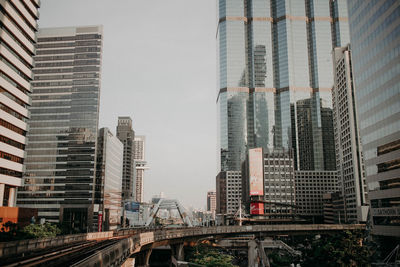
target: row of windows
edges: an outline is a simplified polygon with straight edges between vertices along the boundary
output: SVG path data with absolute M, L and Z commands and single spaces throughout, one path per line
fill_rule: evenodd
M 11 176 L 19 178 L 22 178 L 22 173 L 17 171 L 4 168 L 0 167 L 0 174 Z
M 35 56 L 34 58 L 35 62 L 46 61 L 52 61 L 65 60 L 84 59 L 100 58 L 100 54 L 98 53 L 89 53 L 85 54 L 80 54 L 70 55 L 52 56 Z
M 78 35 L 72 36 L 54 37 L 42 37 L 38 38 L 38 42 L 50 42 L 67 41 L 80 40 L 97 39 L 101 39 L 101 35 L 99 34 L 80 34 Z
M 1 158 L 15 162 L 22 164 L 23 164 L 24 160 L 24 159 L 13 155 L 2 151 L 0 151 L 0 158 Z
M 25 146 L 25 145 L 8 138 L 9 137 L 7 137 L 0 135 L 0 142 L 2 142 L 10 145 L 20 149 L 24 150 Z
M 18 127 L 17 127 L 10 123 L 0 118 L 0 125 L 19 134 L 24 136 L 26 135 L 26 131 L 23 130 Z

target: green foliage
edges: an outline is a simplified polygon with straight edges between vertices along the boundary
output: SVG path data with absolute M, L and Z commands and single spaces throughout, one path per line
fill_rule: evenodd
M 268 255 L 268 258 L 270 262 L 271 267 L 281 267 L 288 266 L 295 261 L 293 258 L 288 255 L 282 255 L 273 252 Z
M 347 231 L 342 234 L 331 236 L 322 237 L 311 242 L 303 251 L 303 257 L 304 261 L 301 266 L 316 266 L 335 267 L 339 266 L 346 267 L 355 266 L 359 267 L 366 266 L 370 266 L 371 258 L 374 253 L 374 249 L 368 245 L 365 244 L 365 238 L 361 232 L 355 232 Z
M 32 238 L 41 238 L 54 237 L 60 234 L 61 234 L 61 230 L 55 225 L 48 223 L 44 223 L 46 224 L 31 224 L 27 226 L 23 229 L 23 232 L 30 236 L 32 236 Z
M 48 223 L 42 225 L 38 224 L 31 224 L 22 229 L 19 228 L 18 225 L 9 221 L 5 223 L 1 229 L 0 234 L 0 242 L 4 242 L 18 240 L 39 238 L 54 237 L 57 235 L 61 234 L 61 230 L 55 225 Z
M 209 267 L 236 267 L 238 266 L 232 264 L 233 257 L 220 252 L 219 250 L 206 246 L 197 246 L 194 252 L 191 253 L 189 261 L 198 264 L 203 265 Z

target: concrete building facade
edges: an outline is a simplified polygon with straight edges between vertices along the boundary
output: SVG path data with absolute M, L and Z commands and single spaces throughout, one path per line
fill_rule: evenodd
M 25 162 L 24 186 L 18 190 L 17 201 L 18 206 L 25 207 L 37 208 L 39 217 L 55 223 L 62 222 L 73 232 L 84 232 L 92 230 L 96 163 L 96 148 L 98 128 L 102 42 L 102 26 L 82 26 L 80 27 L 46 28 L 39 30 L 36 47 L 35 64 L 33 71 L 35 75 L 32 84 L 32 104 L 29 109 L 31 115 L 27 137 L 28 141 L 26 147 L 27 156 Z
M 216 208 L 216 191 L 208 191 L 207 194 L 207 211 L 214 212 L 215 214 Z
M 352 71 L 350 45 L 345 47 L 338 47 L 333 50 L 334 76 L 334 86 L 332 91 L 334 130 L 335 139 L 336 161 L 341 191 L 344 199 L 345 208 L 344 221 L 349 223 L 366 222 L 368 211 L 367 198 L 367 186 L 365 180 L 362 148 L 359 133 L 357 117 L 357 110 L 355 104 L 355 92 L 354 83 L 352 77 Z
M 39 17 L 39 0 L 25 0 L 21 1 L 1 0 L 0 3 L 0 206 L 14 207 L 16 203 L 16 188 L 23 184 L 22 178 L 24 170 L 23 164 L 25 158 L 26 134 L 28 130 L 28 120 L 30 116 L 28 108 L 31 104 L 30 92 L 32 92 L 31 83 L 33 76 L 32 68 L 34 67 L 33 57 L 35 53 L 36 33 L 38 28 L 37 21 Z
M 297 215 L 314 223 L 323 223 L 324 217 L 324 194 L 339 191 L 338 178 L 337 171 L 295 171 L 295 180 L 296 202 L 296 211 Z M 345 223 L 343 217 L 341 223 Z

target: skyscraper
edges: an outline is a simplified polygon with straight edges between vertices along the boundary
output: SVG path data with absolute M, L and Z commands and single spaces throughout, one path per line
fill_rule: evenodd
M 145 136 L 135 136 L 134 139 L 134 151 L 135 173 L 135 180 L 134 184 L 135 184 L 134 188 L 135 188 L 134 200 L 137 202 L 143 202 L 144 192 L 144 173 L 146 169 L 148 169 L 147 163 L 145 159 Z
M 17 202 L 18 206 L 25 207 L 38 208 L 38 216 L 52 222 L 64 222 L 72 231 L 86 231 L 92 229 L 96 160 L 96 149 L 98 126 L 102 40 L 102 26 L 83 26 L 79 27 L 51 28 L 40 29 L 37 40 L 34 72 L 35 76 L 32 85 L 32 104 L 30 108 L 31 117 L 29 123 L 30 130 L 27 135 L 28 142 L 26 147 L 27 155 L 25 162 L 24 186 L 18 190 Z
M 351 223 L 364 222 L 366 221 L 368 209 L 367 204 L 367 191 L 364 172 L 364 167 L 362 155 L 362 149 L 359 134 L 357 115 L 357 110 L 355 104 L 355 90 L 352 75 L 352 71 L 350 46 L 335 48 L 333 52 L 334 70 L 335 83 L 332 91 L 334 122 L 334 130 L 335 140 L 337 169 L 339 174 L 341 191 L 344 201 L 345 212 L 343 220 Z
M 97 149 L 97 162 L 95 196 L 95 205 L 94 216 L 95 218 L 94 223 L 99 231 L 105 230 L 106 231 L 116 229 L 120 222 L 121 215 L 122 185 L 123 153 L 123 143 L 115 136 L 111 132 L 108 128 L 101 128 L 99 131 Z
M 347 19 L 347 6 L 345 0 L 327 1 L 303 0 L 219 0 L 219 20 L 217 33 L 219 84 L 218 89 L 220 165 L 221 172 L 239 171 L 249 148 L 261 147 L 268 151 L 276 149 L 293 150 L 295 170 L 335 170 L 335 164 L 331 90 L 333 83 L 331 51 L 334 47 L 349 43 Z
M 16 198 L 16 187 L 22 185 L 23 164 L 25 156 L 24 152 L 26 141 L 26 135 L 28 128 L 27 122 L 29 117 L 28 106 L 32 103 L 30 98 L 31 88 L 30 82 L 33 78 L 32 67 L 33 69 L 33 56 L 35 52 L 34 46 L 36 41 L 36 37 L 39 2 L 38 0 L 27 0 L 17 1 L 5 0 L 0 2 L 0 206 L 7 206 L 11 207 L 15 206 Z
M 123 169 L 122 192 L 122 200 L 125 201 L 127 200 L 132 201 L 134 200 L 135 184 L 135 175 L 134 152 L 134 143 L 135 133 L 132 128 L 132 119 L 129 117 L 118 117 L 117 134 L 118 139 L 122 142 L 124 146 L 123 161 Z
M 399 36 L 400 30 L 400 2 L 395 0 L 377 1 L 366 1 L 354 0 L 349 2 L 349 15 L 353 69 L 353 74 L 356 91 L 355 101 L 357 106 L 359 127 L 365 163 L 368 197 L 371 207 L 372 233 L 379 235 L 400 236 L 399 216 L 400 212 L 400 102 L 400 40 Z

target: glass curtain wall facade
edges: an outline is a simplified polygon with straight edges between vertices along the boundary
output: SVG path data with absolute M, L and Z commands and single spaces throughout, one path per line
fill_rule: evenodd
M 33 78 L 33 56 L 35 52 L 34 46 L 36 42 L 37 20 L 39 16 L 39 1 L 31 0 L 24 0 L 18 1 L 4 0 L 0 2 L 0 207 L 14 207 L 16 202 L 16 188 L 22 185 L 23 164 L 25 157 L 26 134 L 28 130 L 28 123 L 29 113 L 28 108 L 31 103 L 30 95 L 31 91 L 31 87 L 30 83 Z
M 335 47 L 349 42 L 347 18 L 347 5 L 345 1 L 289 0 L 219 0 L 218 11 L 219 19 L 217 36 L 218 48 L 218 74 L 219 80 L 217 102 L 218 106 L 220 162 L 221 171 L 240 171 L 241 163 L 245 160 L 247 148 L 262 147 L 267 151 L 278 149 L 293 150 L 296 170 L 336 170 L 332 117 L 332 105 L 331 90 L 333 83 L 331 50 Z
M 98 137 L 97 156 L 96 184 L 95 195 L 95 203 L 99 207 L 97 212 L 94 212 L 94 223 L 98 231 L 116 230 L 121 221 L 122 183 L 123 155 L 123 143 L 115 136 L 111 132 L 108 128 L 100 128 Z
M 63 222 L 73 231 L 84 231 L 91 230 L 93 211 L 96 158 L 96 149 L 98 126 L 100 86 L 100 77 L 102 42 L 102 26 L 88 26 L 86 27 L 47 28 L 39 31 L 37 41 L 34 72 L 35 76 L 32 85 L 32 104 L 30 108 L 31 116 L 29 123 L 28 143 L 26 147 L 27 155 L 25 162 L 24 186 L 18 191 L 17 200 L 18 207 L 26 207 L 37 208 L 39 217 L 51 222 Z
M 348 1 L 354 82 L 356 90 L 356 102 L 360 132 L 366 171 L 366 178 L 368 190 L 368 196 L 371 206 L 372 232 L 377 235 L 400 236 L 400 117 L 400 8 L 400 2 L 395 0 L 377 1 L 367 1 L 355 0 Z

